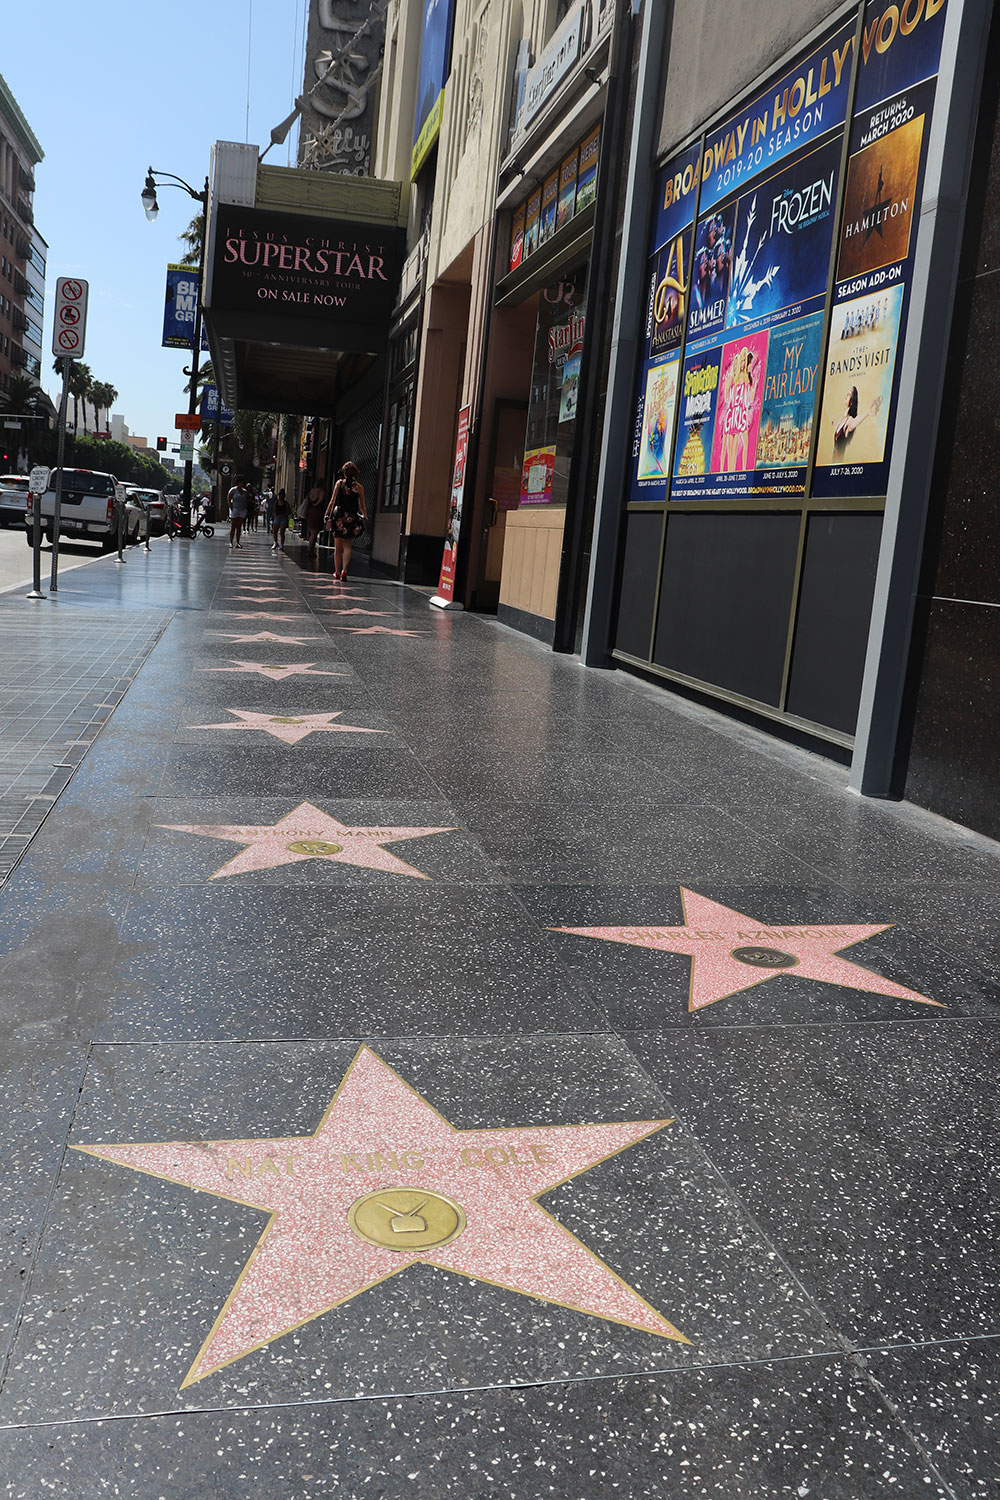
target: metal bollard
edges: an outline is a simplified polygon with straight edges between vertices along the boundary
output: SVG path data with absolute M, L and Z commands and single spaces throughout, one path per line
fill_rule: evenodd
M 150 550 L 150 529 L 151 523 L 149 507 L 147 503 L 145 510 L 145 550 L 148 554 Z
M 126 560 L 124 556 L 124 538 L 125 506 L 119 503 L 118 512 L 118 545 L 116 561 L 120 564 L 124 564 Z

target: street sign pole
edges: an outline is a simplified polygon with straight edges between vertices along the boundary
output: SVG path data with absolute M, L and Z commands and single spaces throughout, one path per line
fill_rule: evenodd
M 73 277 L 59 277 L 56 282 L 52 351 L 63 363 L 63 386 L 60 406 L 57 465 L 52 533 L 52 557 L 50 579 L 50 594 L 58 591 L 58 565 L 66 417 L 68 401 L 70 368 L 73 360 L 84 355 L 89 284 L 86 280 Z
M 63 479 L 63 469 L 65 446 L 65 432 L 69 390 L 69 378 L 72 361 L 69 357 L 63 359 L 63 386 L 60 404 L 57 453 L 57 463 L 54 508 L 52 526 L 52 554 L 49 589 L 51 594 L 58 592 L 58 557 Z M 35 508 L 35 526 L 40 528 L 41 495 Z M 40 550 L 40 534 L 38 544 Z

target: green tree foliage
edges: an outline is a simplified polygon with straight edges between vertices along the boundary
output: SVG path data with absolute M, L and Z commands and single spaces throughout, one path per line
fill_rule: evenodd
M 178 477 L 148 455 L 139 452 L 126 444 L 96 439 L 87 435 L 77 436 L 66 432 L 64 462 L 67 467 L 77 467 L 112 473 L 123 482 L 159 489 L 176 487 Z M 57 458 L 58 433 L 55 429 L 44 428 L 30 436 L 27 441 L 30 463 L 54 466 Z

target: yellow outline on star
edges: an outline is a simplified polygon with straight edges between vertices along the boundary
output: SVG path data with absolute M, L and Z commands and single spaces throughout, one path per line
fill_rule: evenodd
M 249 873 L 314 859 L 428 880 L 432 879 L 382 846 L 389 843 L 457 831 L 456 827 L 403 827 L 385 826 L 362 827 L 346 825 L 305 800 L 273 825 L 154 825 L 165 830 L 184 832 L 243 844 L 243 849 L 212 874 L 210 879 Z
M 539 1198 L 675 1123 L 669 1119 L 571 1125 L 458 1129 L 375 1053 L 363 1044 L 354 1056 L 313 1134 L 301 1137 L 83 1144 L 73 1150 L 269 1214 L 267 1222 L 180 1386 L 186 1388 L 359 1296 L 414 1264 L 425 1264 L 540 1301 L 684 1344 L 691 1341 L 539 1203 Z M 350 1212 L 379 1191 L 396 1195 L 402 1190 L 448 1201 L 459 1228 L 430 1246 L 380 1243 L 357 1232 Z
M 551 931 L 687 956 L 691 959 L 687 1010 L 694 1012 L 784 975 L 813 980 L 940 1008 L 948 1007 L 839 955 L 841 950 L 889 929 L 893 924 L 766 924 L 682 886 L 680 891 L 684 925 L 553 927 Z

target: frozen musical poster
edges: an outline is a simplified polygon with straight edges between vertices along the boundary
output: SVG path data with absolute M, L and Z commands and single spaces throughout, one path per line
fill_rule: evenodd
M 725 345 L 722 352 L 717 409 L 711 467 L 714 475 L 731 474 L 745 475 L 755 467 L 757 440 L 762 407 L 768 346 L 767 331 L 733 340 Z M 716 485 L 717 498 L 746 493 L 746 480 L 738 491 L 727 485 Z M 712 498 L 711 488 L 704 492 L 705 498 Z

